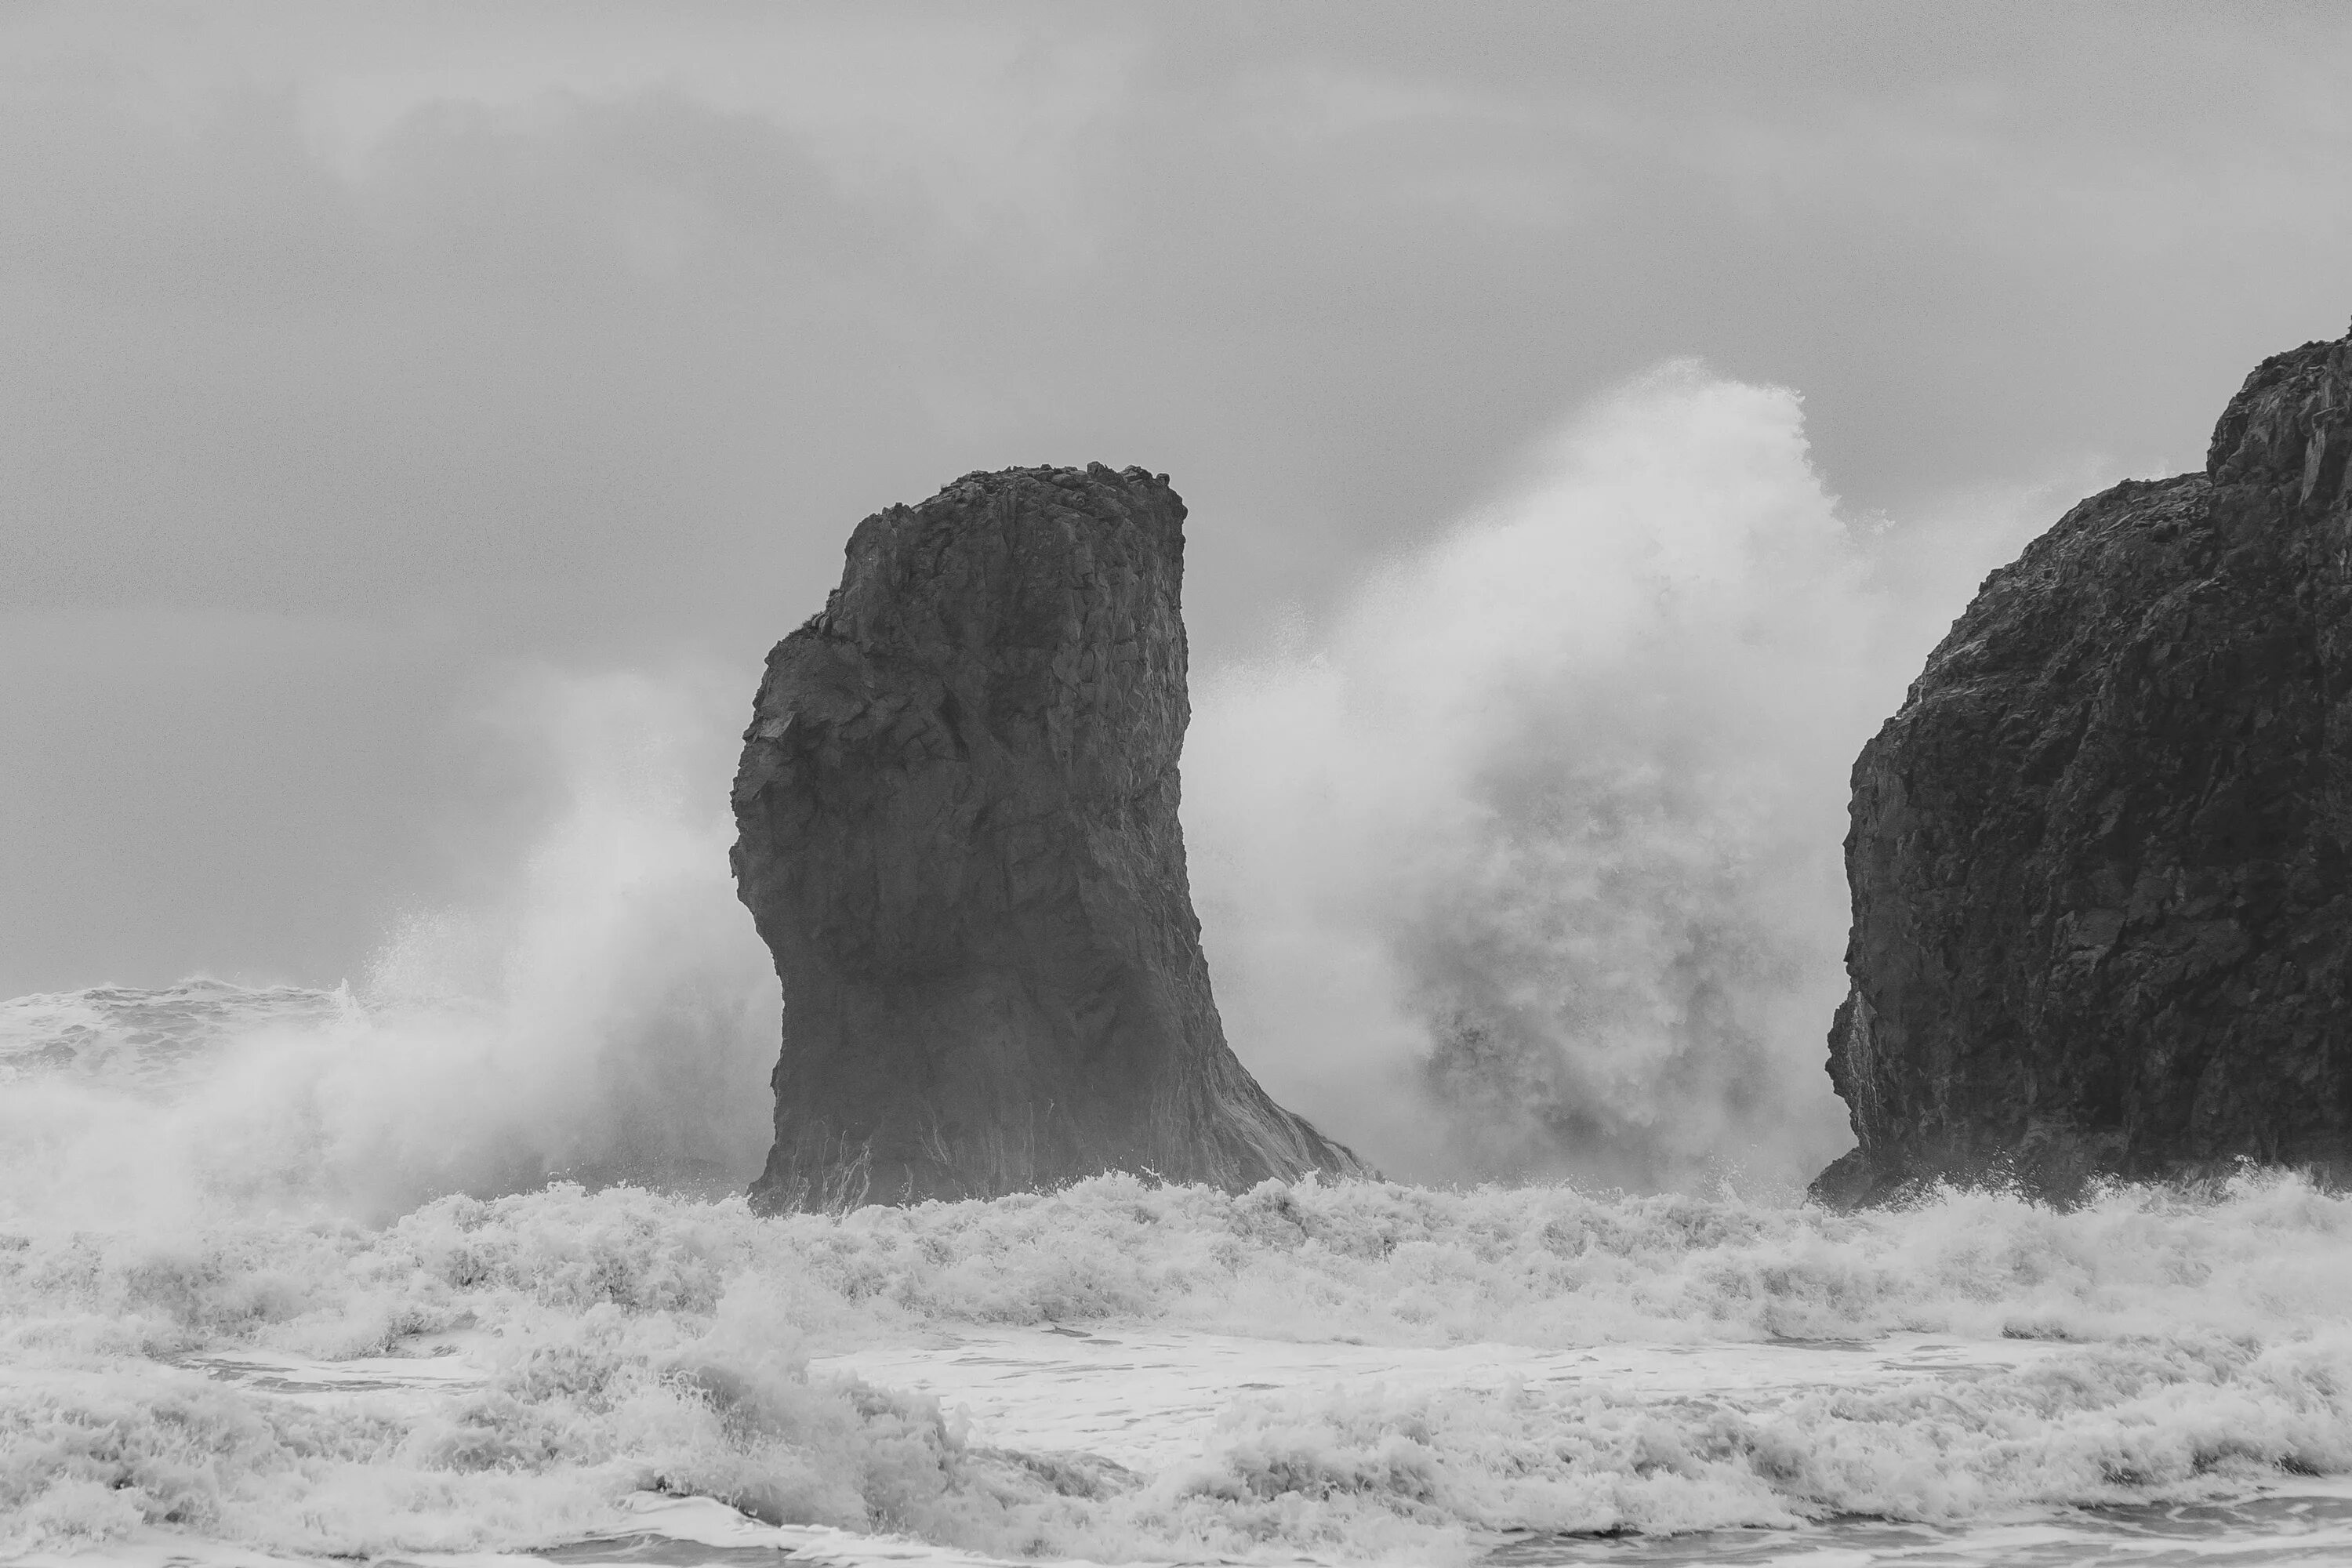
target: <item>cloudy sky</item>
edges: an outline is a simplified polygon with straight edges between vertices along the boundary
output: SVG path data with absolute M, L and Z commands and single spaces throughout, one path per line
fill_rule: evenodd
M 502 710 L 530 672 L 669 668 L 737 672 L 746 706 L 764 647 L 819 605 L 856 520 L 975 468 L 1097 459 L 1169 471 L 1192 506 L 1189 603 L 1197 668 L 1214 669 L 1314 637 L 1367 576 L 1493 495 L 1571 411 L 1670 359 L 1800 394 L 1812 464 L 1852 524 L 1901 534 L 2000 497 L 2053 517 L 2094 480 L 2194 467 L 2219 406 L 2260 356 L 2342 330 L 2352 305 L 2352 15 L 2338 5 L 1606 5 L 0 6 L 0 994 L 210 973 L 330 984 L 356 971 L 399 912 L 467 896 L 549 787 Z

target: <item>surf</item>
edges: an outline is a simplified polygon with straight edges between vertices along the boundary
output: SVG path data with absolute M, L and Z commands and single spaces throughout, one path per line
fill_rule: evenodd
M 253 1190 L 167 1219 L 127 1213 L 107 1226 L 13 1202 L 0 1226 L 0 1551 L 130 1561 L 163 1548 L 202 1561 L 564 1551 L 604 1541 L 620 1560 L 654 1561 L 722 1517 L 743 1521 L 733 1545 L 882 1562 L 913 1540 L 956 1559 L 1570 1562 L 1593 1540 L 1621 1535 L 1895 1554 L 1931 1538 L 1963 1554 L 2101 1538 L 2160 1541 L 2181 1510 L 2269 1510 L 2315 1545 L 2346 1525 L 2333 1477 L 2352 1468 L 2352 1201 L 2287 1175 L 2249 1175 L 2202 1192 L 2119 1185 L 2067 1212 L 1993 1192 L 1944 1192 L 1903 1211 L 1841 1215 L 1780 1197 L 1311 1181 L 1235 1194 L 1118 1174 L 992 1201 L 755 1217 L 740 1197 L 562 1181 L 493 1196 L 443 1193 L 382 1224 Z M 263 1033 L 353 1030 L 347 995 L 213 985 L 61 994 L 0 1009 L 8 1093 L 81 1069 L 83 1091 L 130 1107 L 192 1054 L 155 1020 L 207 1021 L 249 1007 Z M 149 1071 L 103 1019 L 144 1019 Z

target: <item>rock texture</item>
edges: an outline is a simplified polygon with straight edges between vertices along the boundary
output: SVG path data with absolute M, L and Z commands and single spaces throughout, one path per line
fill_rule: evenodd
M 1362 1173 L 1353 1155 L 1270 1100 L 1225 1045 L 1198 937 L 1178 819 L 1180 749 L 1190 717 L 1181 596 L 1183 505 L 1163 477 L 1097 466 L 967 475 L 928 501 L 869 516 L 852 535 L 841 588 L 770 657 L 734 790 L 738 890 L 773 953 L 784 996 L 784 1047 L 775 1073 L 776 1143 L 752 1195 L 764 1207 L 995 1194 L 1119 1168 L 1234 1187 L 1307 1173 Z
M 2352 449 L 2352 336 L 2270 358 L 2249 377 L 2217 425 L 2203 473 L 2119 485 L 2080 504 L 1985 584 L 1856 765 L 1846 858 L 1854 914 L 1847 963 L 1853 988 L 1832 1026 L 1829 1070 L 1861 1143 L 1816 1182 L 1816 1194 L 1838 1203 L 1879 1199 L 1922 1177 L 2007 1178 L 2062 1198 L 2101 1173 L 2140 1178 L 2214 1173 L 2241 1158 L 2342 1168 L 2352 1153 L 2352 530 L 2345 461 Z

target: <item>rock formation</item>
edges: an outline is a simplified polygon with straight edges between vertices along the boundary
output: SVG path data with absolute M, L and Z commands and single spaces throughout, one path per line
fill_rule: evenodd
M 1181 596 L 1183 505 L 1162 476 L 1097 466 L 969 474 L 925 503 L 871 515 L 854 531 L 840 589 L 770 655 L 734 790 L 738 890 L 773 953 L 784 996 L 783 1051 L 774 1075 L 777 1141 L 752 1195 L 762 1207 L 995 1194 L 1118 1168 L 1234 1187 L 1309 1173 L 1362 1173 L 1354 1156 L 1271 1101 L 1225 1045 L 1192 909 L 1178 811 L 1178 758 L 1190 715 Z
M 2267 359 L 2245 382 L 2215 428 L 2204 473 L 2121 484 L 2080 504 L 1984 585 L 1855 766 L 1846 860 L 1854 915 L 1847 963 L 1853 988 L 1832 1025 L 1829 1069 L 1861 1142 L 1815 1183 L 1824 1199 L 1869 1202 L 1921 1177 L 2003 1178 L 2062 1197 L 2098 1173 L 2148 1177 L 2218 1173 L 2240 1159 L 2339 1167 L 2352 1156 L 2352 525 L 2345 460 L 2352 448 L 2352 336 Z

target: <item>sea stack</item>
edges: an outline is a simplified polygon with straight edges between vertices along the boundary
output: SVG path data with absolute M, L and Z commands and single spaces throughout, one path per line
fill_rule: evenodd
M 870 515 L 852 534 L 841 587 L 770 656 L 733 792 L 738 890 L 773 954 L 784 997 L 782 1052 L 774 1075 L 776 1143 L 751 1195 L 762 1209 L 992 1195 L 1119 1169 L 1234 1188 L 1307 1173 L 1362 1174 L 1355 1156 L 1272 1101 L 1226 1046 L 1198 937 L 1179 821 L 1179 755 L 1190 716 L 1181 595 L 1184 506 L 1163 475 L 1097 466 L 968 474 L 926 501 Z
M 2063 1199 L 2100 1174 L 2151 1178 L 2219 1173 L 2242 1159 L 2344 1170 L 2352 1165 L 2352 521 L 2346 458 L 2352 453 L 2352 336 L 2273 356 L 2253 371 L 2218 422 L 2203 472 L 2121 484 L 2076 506 L 2013 563 L 1992 574 L 1856 765 L 1846 861 L 1854 912 L 1847 961 L 1853 988 L 1832 1028 L 1829 1070 L 1861 1143 L 1817 1180 L 1816 1194 L 1839 1204 L 1883 1199 L 1922 1179 L 2013 1180 L 2029 1191 Z

